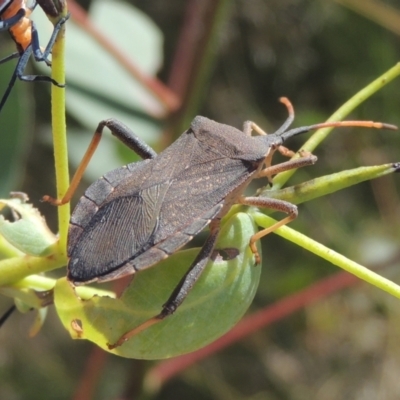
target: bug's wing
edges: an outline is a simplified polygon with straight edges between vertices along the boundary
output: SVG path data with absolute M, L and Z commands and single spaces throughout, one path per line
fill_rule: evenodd
M 95 280 L 111 273 L 119 268 L 132 258 L 142 253 L 153 244 L 152 236 L 157 228 L 159 210 L 169 185 L 169 181 L 162 184 L 156 185 L 140 191 L 133 195 L 117 198 L 103 205 L 93 216 L 77 240 L 74 247 L 69 252 L 70 259 L 69 266 L 69 278 L 75 282 L 86 282 Z
M 197 223 L 198 218 L 203 218 L 213 219 L 215 215 L 210 216 L 209 211 L 218 205 L 223 204 L 230 194 L 247 181 L 256 168 L 253 164 L 244 162 L 241 160 L 225 158 L 217 154 L 209 153 L 206 160 L 193 158 L 190 167 L 180 171 L 172 185 L 169 187 L 160 211 L 160 218 L 159 225 L 160 227 L 155 234 L 155 243 L 163 240 L 175 232 L 179 231 L 193 223 Z M 206 219 L 204 226 L 208 223 Z M 176 216 L 171 219 L 170 216 Z

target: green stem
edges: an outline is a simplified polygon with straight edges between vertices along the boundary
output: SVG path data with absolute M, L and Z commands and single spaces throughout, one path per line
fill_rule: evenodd
M 11 258 L 0 261 L 0 286 L 13 284 L 29 275 L 49 271 L 61 267 L 66 264 L 67 259 L 63 256 L 57 256 L 53 254 L 53 255 L 46 257 L 36 257 L 32 256 L 16 257 Z
M 66 192 L 69 186 L 69 181 L 68 160 L 66 134 L 65 99 L 65 88 L 60 88 L 52 84 L 51 92 L 52 104 L 51 103 L 52 121 L 52 126 L 54 149 L 55 168 L 57 191 L 57 198 L 62 198 Z M 63 24 L 52 51 L 52 78 L 58 82 L 65 82 L 65 28 L 66 24 Z M 68 203 L 58 208 L 59 234 L 59 250 L 62 256 L 66 254 L 66 250 L 68 227 L 70 215 L 70 204 Z
M 52 270 L 61 267 L 67 263 L 66 249 L 68 228 L 70 213 L 70 205 L 67 204 L 58 208 L 59 230 L 59 242 L 55 253 L 48 257 L 16 256 L 0 261 L 0 286 L 14 283 L 30 275 Z M 51 84 L 51 92 L 52 102 L 51 106 L 52 118 L 52 127 L 54 146 L 55 167 L 57 187 L 57 197 L 62 198 L 69 185 L 69 179 L 67 149 L 66 134 L 65 103 L 65 88 L 60 88 Z M 65 50 L 65 23 L 61 28 L 52 51 L 52 78 L 58 82 L 65 82 L 65 64 L 64 60 Z M 64 10 L 64 16 L 68 10 Z
M 260 196 L 288 201 L 294 204 L 298 204 L 339 191 L 365 181 L 375 179 L 398 171 L 398 164 L 391 163 L 377 166 L 361 167 L 319 177 L 294 186 L 290 186 L 279 190 L 265 190 L 260 193 Z
M 39 291 L 45 291 L 52 290 L 58 280 L 38 275 L 32 275 L 19 281 L 14 284 L 10 285 L 13 288 L 17 289 L 32 288 Z M 114 298 L 116 297 L 115 293 L 110 291 L 89 287 L 91 286 L 82 286 L 74 288 L 79 298 L 86 300 L 90 299 L 94 296 L 106 296 Z
M 285 226 L 273 231 L 278 235 L 300 246 L 322 258 L 341 268 L 363 280 L 400 299 L 400 286 L 353 261 L 325 246 L 294 230 L 286 226 Z M 259 212 L 256 211 L 251 213 L 256 223 L 263 228 L 267 228 L 277 221 Z
M 341 121 L 356 108 L 367 99 L 394 79 L 400 75 L 400 63 L 397 64 L 371 83 L 361 90 L 343 105 L 333 114 L 328 118 L 327 122 L 336 121 Z M 324 128 L 315 132 L 312 136 L 302 147 L 302 149 L 311 152 L 327 137 L 333 128 Z M 280 174 L 275 177 L 273 189 L 280 189 L 294 173 L 297 170 L 293 169 Z
M 23 256 L 23 253 L 10 244 L 7 240 L 5 240 L 4 236 L 0 236 L 0 255 L 2 259 L 13 257 Z

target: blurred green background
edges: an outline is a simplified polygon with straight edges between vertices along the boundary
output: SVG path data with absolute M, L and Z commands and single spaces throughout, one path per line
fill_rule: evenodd
M 148 92 L 118 72 L 106 59 L 97 60 L 87 51 L 83 32 L 73 29 L 73 15 L 68 24 L 67 40 L 72 51 L 67 61 L 68 133 L 70 137 L 71 169 L 76 165 L 99 119 L 117 116 L 160 151 L 183 131 L 194 115 L 199 114 L 238 127 L 246 120 L 252 120 L 269 132 L 276 130 L 288 115 L 277 99 L 282 96 L 289 97 L 295 108 L 297 126 L 323 121 L 351 96 L 400 60 L 400 11 L 398 1 L 263 0 L 153 1 L 106 2 L 111 10 L 114 4 L 133 5 L 141 14 L 132 9 L 133 28 L 110 12 L 109 22 L 97 20 L 99 28 L 150 74 L 154 73 L 182 99 L 183 107 L 173 113 L 166 112 Z M 160 388 L 142 389 L 143 377 L 158 363 L 123 359 L 97 351 L 90 343 L 71 341 L 52 310 L 41 332 L 33 339 L 26 337 L 33 316 L 16 314 L 0 329 L 0 399 L 132 399 L 149 397 L 156 399 L 271 399 L 275 400 L 398 399 L 400 394 L 399 300 L 362 283 L 335 294 L 252 335 L 246 339 L 192 366 Z M 399 176 L 392 175 L 301 205 L 299 217 L 291 226 L 345 255 L 369 267 L 379 268 L 380 273 L 396 282 L 400 280 L 399 265 Z M 11 190 L 23 190 L 43 213 L 52 229 L 56 230 L 55 209 L 39 203 L 41 195 L 55 193 L 50 128 L 50 98 L 48 85 L 17 83 L 0 117 L 0 190 L 3 197 Z M 263 242 L 263 271 L 260 287 L 250 313 L 337 272 L 337 268 L 271 234 Z M 398 132 L 353 129 L 335 131 L 317 151 L 318 163 L 296 173 L 296 182 L 358 166 L 400 161 L 400 140 Z M 395 80 L 357 109 L 349 119 L 365 119 L 400 124 L 400 80 Z M 83 188 L 106 171 L 135 158 L 112 140 L 106 140 L 102 152 L 93 163 Z M 2 93 L 11 75 L 13 66 L 11 62 L 1 65 L 0 86 Z M 14 50 L 13 43 L 3 31 L 0 37 L 0 52 L 3 57 Z M 12 304 L 8 298 L 0 298 L 0 314 Z M 288 143 L 293 150 L 301 145 L 302 137 Z M 82 6 L 89 10 L 91 1 L 80 1 Z M 38 24 L 39 36 L 45 30 Z

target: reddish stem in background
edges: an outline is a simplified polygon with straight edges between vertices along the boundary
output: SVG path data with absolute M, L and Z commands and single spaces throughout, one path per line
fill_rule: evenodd
M 209 1 L 192 1 L 187 2 L 183 23 L 174 55 L 173 61 L 171 67 L 168 81 L 169 87 L 183 99 L 187 96 L 190 84 L 193 78 L 193 72 L 199 57 L 203 55 L 202 44 L 204 40 L 205 32 L 207 28 L 205 19 L 209 6 Z
M 85 10 L 73 0 L 68 0 L 68 8 L 75 23 L 88 33 L 105 49 L 134 77 L 144 86 L 155 95 L 154 96 L 159 99 L 166 109 L 170 112 L 174 111 L 180 107 L 180 100 L 178 96 L 158 79 L 147 75 L 135 64 L 111 41 L 92 23 Z
M 88 359 L 84 370 L 81 376 L 80 383 L 74 395 L 73 396 L 73 400 L 89 400 L 94 398 L 94 393 L 100 379 L 100 376 L 103 371 L 108 357 L 108 353 L 101 349 L 97 347 L 93 347 L 92 351 Z
M 228 0 L 189 0 L 186 4 L 185 12 L 182 25 L 172 63 L 168 80 L 169 87 L 177 93 L 182 101 L 182 105 L 179 111 L 179 115 L 176 115 L 172 127 L 167 134 L 167 139 L 164 138 L 164 143 L 168 144 L 174 141 L 179 133 L 185 129 L 187 124 L 197 113 L 199 108 L 202 104 L 204 98 L 205 90 L 211 77 L 210 70 L 217 52 L 215 44 L 215 33 L 221 21 L 221 16 Z

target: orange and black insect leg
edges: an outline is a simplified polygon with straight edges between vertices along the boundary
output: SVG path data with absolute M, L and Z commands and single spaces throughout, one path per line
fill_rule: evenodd
M 274 231 L 278 228 L 290 222 L 296 218 L 298 214 L 297 206 L 285 201 L 277 199 L 261 197 L 242 197 L 238 203 L 250 206 L 254 206 L 262 208 L 267 208 L 272 209 L 276 211 L 280 211 L 289 214 L 285 218 L 277 222 L 271 226 L 260 231 L 252 236 L 249 243 L 250 247 L 252 251 L 255 256 L 255 261 L 257 265 L 261 262 L 261 258 L 259 254 L 255 242 L 270 233 Z
M 53 84 L 56 86 L 63 88 L 65 85 L 59 83 L 50 77 L 43 75 L 22 75 L 28 63 L 30 57 L 32 53 L 32 45 L 29 45 L 21 55 L 16 67 L 15 72 L 17 78 L 23 81 L 30 82 L 48 82 Z
M 18 61 L 17 65 L 9 82 L 8 86 L 0 102 L 0 112 L 5 104 L 17 78 L 19 78 L 18 72 L 21 67 L 20 66 L 22 63 L 22 70 L 24 69 L 28 61 L 30 56 L 30 52 L 28 52 L 24 58 L 24 54 L 22 55 Z M 12 58 L 18 57 L 20 55 L 17 53 L 15 53 L 5 59 L 4 58 L 1 62 L 7 61 Z
M 211 233 L 194 261 L 185 275 L 174 290 L 171 296 L 163 306 L 162 311 L 157 315 L 151 318 L 135 328 L 127 332 L 123 335 L 113 344 L 108 344 L 108 349 L 113 349 L 122 345 L 131 338 L 136 335 L 173 314 L 185 299 L 203 272 L 213 251 L 220 229 L 220 220 L 213 220 L 210 225 L 210 229 Z
M 0 328 L 4 323 L 16 309 L 16 307 L 17 306 L 13 305 L 0 317 Z
M 48 45 L 47 45 L 45 50 L 43 53 L 40 47 L 38 31 L 37 31 L 35 23 L 32 20 L 31 25 L 31 42 L 32 52 L 35 59 L 37 62 L 43 61 L 45 62 L 47 66 L 51 66 L 51 61 L 47 59 L 54 45 L 54 40 L 52 43 L 50 50 L 46 53 L 45 53 L 47 49 Z M 52 32 L 54 33 L 55 28 Z
M 0 31 L 8 30 L 11 28 L 20 21 L 24 17 L 26 13 L 25 9 L 20 9 L 14 16 L 1 21 L 0 22 Z
M 301 152 L 300 157 L 281 163 L 274 165 L 268 165 L 268 160 L 266 161 L 267 167 L 262 170 L 258 173 L 257 178 L 267 177 L 270 183 L 272 183 L 272 177 L 279 173 L 315 164 L 317 160 L 316 156 L 308 152 Z
M 34 22 L 32 21 L 31 25 L 32 35 L 32 49 L 34 57 L 36 61 L 43 61 L 49 66 L 51 66 L 51 62 L 48 60 L 48 56 L 49 56 L 53 48 L 55 42 L 63 24 L 69 19 L 70 15 L 68 13 L 66 16 L 61 18 L 54 27 L 52 34 L 46 47 L 44 51 L 42 52 L 40 47 L 38 33 Z
M 53 205 L 58 206 L 65 204 L 70 201 L 78 186 L 89 163 L 98 146 L 103 134 L 104 127 L 107 127 L 113 135 L 126 145 L 143 159 L 153 159 L 158 155 L 155 151 L 141 139 L 130 129 L 118 120 L 112 118 L 110 119 L 100 121 L 91 141 L 74 175 L 67 191 L 62 199 L 56 199 L 46 195 L 42 197 L 42 201 L 48 202 Z
M 8 61 L 13 59 L 18 58 L 20 57 L 20 53 L 16 52 L 14 53 L 13 53 L 0 60 L 0 64 L 2 64 Z

